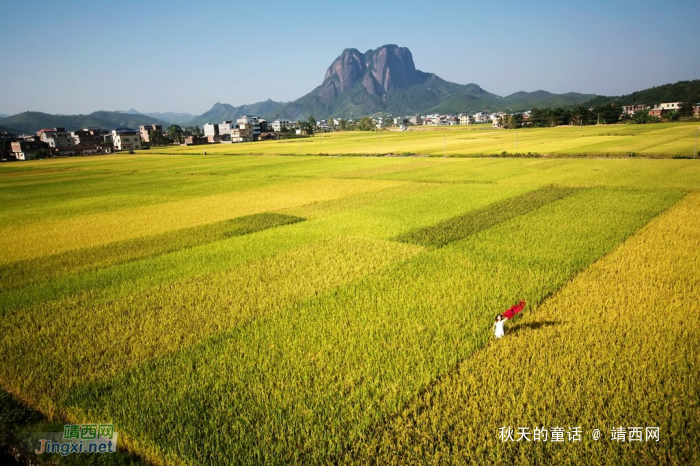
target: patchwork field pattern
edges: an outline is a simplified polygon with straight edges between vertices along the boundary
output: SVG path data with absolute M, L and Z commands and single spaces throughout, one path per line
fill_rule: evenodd
M 698 363 L 700 266 L 700 164 L 689 160 L 486 159 L 143 155 L 55 160 L 0 167 L 0 191 L 5 201 L 0 212 L 0 386 L 51 418 L 73 422 L 114 423 L 125 448 L 156 464 L 323 463 L 391 464 L 461 462 L 693 463 L 700 459 Z M 583 426 L 585 437 L 577 443 L 500 442 L 500 426 Z M 660 443 L 622 444 L 610 441 L 610 428 L 620 425 L 659 426 Z M 529 303 L 524 313 L 506 326 L 506 338 L 495 342 L 489 331 L 494 315 L 522 298 Z M 596 427 L 607 435 L 595 443 L 589 434 Z

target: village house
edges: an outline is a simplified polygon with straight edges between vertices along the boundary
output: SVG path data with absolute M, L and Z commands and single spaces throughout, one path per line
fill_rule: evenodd
M 283 128 L 293 128 L 295 125 L 291 121 L 287 120 L 276 120 L 271 123 L 271 126 L 273 130 L 273 131 L 278 132 L 282 131 Z
M 231 143 L 246 142 L 250 142 L 254 141 L 253 128 L 252 124 L 248 123 L 239 123 L 236 127 L 231 129 Z
M 134 129 L 125 127 L 113 129 L 112 132 L 112 142 L 115 150 L 119 151 L 126 150 L 137 150 L 141 149 L 141 139 L 138 131 Z
M 652 116 L 660 118 L 669 111 L 661 107 L 656 107 L 649 110 L 648 111 L 649 116 Z
M 262 127 L 266 125 L 266 121 L 257 116 L 253 115 L 245 115 L 237 120 L 237 126 L 240 130 L 242 124 L 244 125 L 252 131 L 252 141 L 258 138 L 265 128 Z M 233 131 L 232 134 L 232 142 L 236 142 L 233 139 Z M 237 142 L 243 142 L 242 140 Z
M 648 106 L 644 104 L 633 104 L 635 105 L 630 105 L 622 106 L 622 113 L 631 116 L 633 116 L 636 112 L 649 109 L 649 106 Z
M 220 142 L 220 138 L 218 124 L 208 123 L 203 124 L 203 137 L 207 139 L 207 143 L 216 143 Z
M 674 110 L 679 110 L 683 102 L 670 102 L 666 103 L 661 103 L 654 106 L 653 110 L 658 109 L 662 109 L 667 111 Z
M 487 114 L 483 112 L 478 112 L 473 115 L 476 124 L 477 123 L 486 123 L 493 120 L 492 119 L 488 114 Z
M 417 115 L 415 116 L 411 116 L 409 120 L 410 124 L 415 126 L 422 125 L 423 123 L 423 117 Z
M 204 136 L 209 143 L 230 142 L 231 138 L 232 121 L 224 121 L 219 124 L 205 123 L 203 127 Z
M 231 137 L 232 121 L 228 120 L 221 123 L 217 125 L 218 129 L 218 133 L 220 137 L 220 142 L 231 142 Z
M 162 137 L 163 133 L 162 125 L 154 124 L 148 125 L 141 125 L 139 129 L 139 133 L 142 141 L 150 144 L 150 133 L 153 131 Z
M 38 151 L 42 150 L 46 150 L 49 148 L 48 144 L 36 138 L 32 138 L 30 139 L 11 142 L 11 151 L 13 156 L 18 160 L 28 160 L 33 158 Z
M 490 115 L 490 118 L 492 123 L 492 127 L 495 128 L 500 128 L 500 118 L 504 116 L 505 114 L 501 112 L 501 113 L 496 114 L 496 113 Z
M 79 144 L 74 146 L 68 147 L 58 148 L 53 150 L 52 154 L 56 156 L 70 156 L 85 155 L 104 154 L 108 154 L 112 152 L 111 146 L 104 146 L 89 144 Z
M 278 132 L 264 132 L 256 139 L 259 141 L 278 140 L 279 138 L 280 133 Z
M 203 135 L 207 138 L 217 136 L 219 135 L 218 129 L 219 131 L 218 124 L 206 123 L 203 126 Z
M 92 145 L 100 145 L 104 144 L 105 140 L 106 131 L 96 127 L 90 127 L 81 130 L 77 130 L 70 133 L 75 145 L 85 144 Z
M 36 133 L 39 137 L 41 141 L 46 143 L 49 147 L 54 148 L 72 146 L 76 144 L 70 133 L 65 130 L 66 129 L 61 127 L 59 128 L 42 129 Z
M 199 145 L 208 144 L 208 139 L 205 137 L 191 136 L 188 136 L 184 137 L 182 145 L 186 146 L 195 145 Z
M 460 125 L 464 125 L 475 124 L 476 120 L 475 120 L 474 116 L 464 114 L 460 114 L 459 119 L 459 121 Z

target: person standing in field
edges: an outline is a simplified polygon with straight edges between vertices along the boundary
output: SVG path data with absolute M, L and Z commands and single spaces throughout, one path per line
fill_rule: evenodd
M 504 336 L 505 335 L 504 330 L 504 325 L 508 318 L 504 318 L 501 314 L 498 314 L 492 327 L 492 330 L 494 330 L 496 338 L 500 338 Z
M 512 306 L 502 314 L 498 314 L 492 327 L 495 333 L 495 338 L 500 338 L 505 335 L 504 330 L 504 325 L 507 320 L 512 319 L 515 315 L 519 313 L 525 308 L 526 302 L 522 300 L 516 305 Z

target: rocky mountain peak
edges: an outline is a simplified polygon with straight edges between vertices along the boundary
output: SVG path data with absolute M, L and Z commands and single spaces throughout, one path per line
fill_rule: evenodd
M 347 49 L 331 64 L 324 77 L 324 81 L 317 91 L 318 95 L 327 100 L 331 100 L 344 93 L 354 88 L 357 82 L 361 82 L 367 93 L 371 95 L 384 95 L 390 91 L 407 87 L 413 84 L 424 82 L 428 74 L 416 70 L 412 55 L 408 48 L 390 44 L 362 53 L 353 48 Z

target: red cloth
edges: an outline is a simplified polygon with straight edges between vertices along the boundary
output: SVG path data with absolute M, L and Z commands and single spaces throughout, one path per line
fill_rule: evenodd
M 511 307 L 501 315 L 503 318 L 512 319 L 515 315 L 523 310 L 525 306 L 525 301 L 520 301 L 518 304 Z

